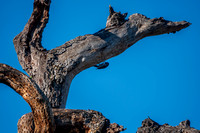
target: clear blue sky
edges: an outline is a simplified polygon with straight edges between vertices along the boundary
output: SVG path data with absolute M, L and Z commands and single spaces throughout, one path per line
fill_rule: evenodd
M 90 68 L 82 72 L 76 76 L 72 83 L 67 103 L 67 108 L 74 109 L 93 109 L 101 112 L 113 122 L 123 125 L 127 128 L 126 133 L 134 133 L 141 126 L 141 122 L 148 116 L 154 120 L 161 124 L 168 123 L 174 126 L 187 119 L 191 120 L 191 126 L 200 130 L 200 23 L 200 7 L 200 0 L 194 0 L 128 0 L 52 0 L 50 12 L 50 20 L 44 32 L 43 46 L 48 49 L 54 48 L 75 37 L 81 35 L 94 33 L 105 27 L 106 20 L 108 15 L 108 7 L 110 3 L 116 11 L 127 12 L 130 14 L 137 13 L 141 13 L 151 18 L 163 16 L 166 19 L 175 21 L 186 20 L 192 23 L 191 26 L 175 34 L 168 34 L 145 38 L 134 45 L 122 54 L 109 60 L 110 65 L 107 69 L 101 70 L 97 70 L 94 68 Z M 0 0 L 0 27 L 0 62 L 8 64 L 17 69 L 23 71 L 17 59 L 12 40 L 23 28 L 30 16 L 32 11 L 33 0 Z M 31 111 L 27 103 L 16 93 L 10 88 L 0 83 L 0 128 L 2 132 L 10 133 L 17 132 L 17 121 L 22 115 Z

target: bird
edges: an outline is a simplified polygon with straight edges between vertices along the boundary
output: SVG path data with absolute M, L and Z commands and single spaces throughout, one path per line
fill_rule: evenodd
M 101 63 L 93 66 L 96 67 L 98 69 L 104 69 L 108 67 L 109 65 L 109 63 L 107 62 L 103 62 Z

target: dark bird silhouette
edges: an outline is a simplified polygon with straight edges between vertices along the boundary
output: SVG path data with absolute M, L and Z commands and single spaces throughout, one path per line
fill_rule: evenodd
M 96 67 L 98 69 L 103 69 L 109 66 L 109 63 L 108 62 L 105 62 L 101 63 L 93 66 Z

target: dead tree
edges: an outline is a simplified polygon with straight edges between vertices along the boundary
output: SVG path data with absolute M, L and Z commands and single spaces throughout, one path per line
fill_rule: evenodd
M 108 120 L 100 113 L 95 111 L 73 110 L 64 110 L 71 82 L 76 75 L 82 71 L 88 68 L 120 54 L 141 39 L 145 37 L 169 33 L 173 33 L 189 26 L 191 23 L 184 21 L 174 22 L 163 19 L 163 17 L 151 19 L 141 14 L 136 14 L 130 15 L 126 20 L 127 13 L 123 14 L 119 12 L 115 12 L 111 6 L 109 8 L 110 15 L 108 17 L 106 27 L 95 33 L 77 37 L 56 48 L 47 51 L 41 44 L 42 34 L 45 27 L 49 19 L 49 11 L 51 0 L 34 0 L 34 6 L 32 14 L 24 28 L 13 40 L 18 59 L 22 67 L 27 73 L 29 77 L 15 69 L 5 64 L 0 64 L 0 82 L 6 84 L 12 88 L 28 102 L 33 112 L 22 116 L 18 123 L 18 132 L 24 132 L 22 131 L 33 132 L 84 132 L 119 132 L 125 130 L 116 124 L 110 124 Z

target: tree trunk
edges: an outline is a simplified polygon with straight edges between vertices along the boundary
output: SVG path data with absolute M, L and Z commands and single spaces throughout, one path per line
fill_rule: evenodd
M 23 31 L 18 35 L 14 39 L 14 44 L 18 57 L 20 63 L 23 68 L 29 75 L 37 84 L 41 90 L 45 95 L 53 108 L 65 108 L 67 98 L 71 82 L 76 75 L 82 71 L 88 68 L 106 60 L 110 58 L 118 55 L 124 51 L 138 41 L 144 37 L 168 33 L 173 33 L 189 26 L 191 24 L 185 21 L 177 22 L 173 22 L 165 20 L 161 18 L 150 19 L 140 14 L 134 14 L 130 16 L 127 20 L 125 18 L 127 14 L 122 14 L 114 11 L 110 5 L 110 14 L 107 21 L 106 28 L 99 31 L 94 34 L 88 34 L 84 36 L 80 36 L 74 39 L 67 42 L 61 46 L 48 51 L 42 47 L 41 43 L 42 33 L 48 21 L 49 16 L 49 12 L 50 0 L 34 0 L 34 9 L 32 14 L 30 18 Z
M 56 133 L 77 132 L 75 133 L 81 132 L 92 133 L 107 132 L 111 132 L 115 133 L 126 130 L 122 127 L 117 124 L 111 124 L 108 119 L 107 119 L 100 113 L 96 111 L 90 110 L 87 111 L 83 110 L 77 110 L 55 109 L 51 109 L 50 104 L 44 95 L 32 79 L 27 76 L 19 71 L 9 66 L 4 64 L 0 64 L 0 82 L 5 84 L 9 86 L 24 98 L 25 101 L 30 105 L 32 112 L 27 114 L 23 115 L 18 122 L 18 132 L 21 133 Z
M 47 50 L 43 48 L 41 42 L 43 30 L 48 22 L 49 16 L 50 0 L 34 0 L 34 6 L 32 14 L 24 28 L 23 31 L 16 36 L 13 41 L 18 58 L 19 61 L 23 69 L 27 72 L 30 77 L 28 77 L 16 70 L 8 66 L 1 64 L 0 72 L 1 79 L 0 81 L 10 86 L 26 100 L 30 105 L 32 109 L 32 114 L 24 115 L 19 123 L 19 132 L 24 131 L 21 122 L 25 122 L 28 124 L 27 129 L 31 129 L 37 132 L 51 132 L 58 131 L 59 128 L 55 128 L 53 125 L 55 118 L 56 126 L 61 125 L 65 123 L 64 119 L 71 123 L 64 124 L 65 126 L 74 127 L 72 116 L 76 116 L 75 122 L 79 122 L 79 126 L 85 126 L 80 131 L 84 130 L 88 132 L 98 132 L 105 131 L 106 120 L 101 114 L 97 114 L 102 118 L 103 124 L 100 124 L 98 128 L 87 123 L 86 120 L 95 116 L 91 115 L 89 118 L 84 116 L 95 112 L 73 111 L 66 111 L 63 118 L 57 116 L 62 115 L 65 107 L 68 94 L 71 82 L 77 74 L 86 69 L 120 54 L 141 39 L 145 37 L 169 33 L 173 33 L 189 26 L 191 24 L 185 21 L 175 22 L 169 21 L 162 18 L 156 18 L 152 19 L 140 14 L 133 14 L 126 20 L 127 13 L 123 14 L 119 12 L 115 12 L 111 6 L 109 8 L 110 14 L 107 20 L 106 28 L 102 29 L 94 34 L 89 34 L 75 38 L 58 47 L 51 50 Z M 113 131 L 119 132 L 124 129 L 118 126 L 114 126 Z M 32 119 L 34 120 L 34 125 L 31 127 Z M 67 128 L 66 131 L 74 131 L 72 129 Z M 88 123 L 96 122 L 90 119 Z M 12 72 L 6 76 L 7 71 Z M 107 131 L 109 131 L 109 126 L 107 126 Z M 38 119 L 41 115 L 42 120 Z M 15 76 L 14 80 L 10 80 Z M 18 87 L 14 85 L 18 83 Z M 55 111 L 51 111 L 53 107 Z M 67 116 L 68 113 L 72 115 Z M 16 76 L 19 75 L 20 79 Z M 62 120 L 62 122 L 58 121 Z

